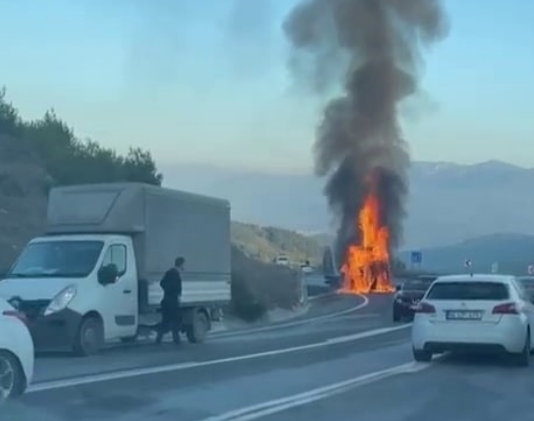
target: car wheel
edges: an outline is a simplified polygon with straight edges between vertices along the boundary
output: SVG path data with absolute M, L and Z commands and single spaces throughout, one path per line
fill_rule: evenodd
M 18 359 L 13 354 L 6 351 L 0 351 L 0 404 L 7 399 L 18 397 L 24 393 L 26 386 L 26 382 L 25 375 Z
M 75 340 L 74 349 L 75 356 L 90 356 L 98 353 L 102 347 L 104 341 L 103 336 L 103 326 L 101 321 L 95 317 L 85 317 L 81 322 L 78 333 Z
M 530 330 L 528 330 L 526 335 L 525 342 L 523 349 L 521 353 L 517 355 L 514 355 L 516 362 L 517 365 L 523 367 L 528 367 L 530 363 L 530 342 L 531 338 L 530 334 Z
M 399 314 L 398 313 L 394 311 L 393 314 L 393 322 L 399 322 L 400 320 L 401 319 Z
M 412 348 L 414 360 L 418 362 L 427 362 L 431 361 L 432 357 L 432 353 L 429 352 L 424 350 L 417 350 L 413 348 Z

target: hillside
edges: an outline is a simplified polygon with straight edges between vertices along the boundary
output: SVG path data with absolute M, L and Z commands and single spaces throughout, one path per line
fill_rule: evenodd
M 249 256 L 265 262 L 271 262 L 277 255 L 282 253 L 287 255 L 290 261 L 298 264 L 302 263 L 306 260 L 310 260 L 311 264 L 318 264 L 322 258 L 323 249 L 319 242 L 313 239 L 289 230 L 282 229 L 271 227 L 263 227 L 256 225 L 232 222 L 232 242 L 242 250 Z
M 528 194 L 534 182 L 534 169 L 526 169 L 498 161 L 489 161 L 474 165 L 464 165 L 442 162 L 413 162 L 410 171 L 411 190 L 407 206 L 408 216 L 405 226 L 405 248 L 418 248 L 450 245 L 472 238 L 503 232 L 534 235 L 534 196 Z M 212 194 L 217 193 L 231 200 L 234 219 L 255 224 L 274 226 L 308 232 L 332 232 L 330 217 L 322 191 L 323 181 L 311 175 L 273 174 L 217 168 L 206 165 L 180 165 L 162 168 L 167 185 Z
M 423 249 L 423 269 L 441 272 L 459 272 L 464 271 L 463 266 L 465 259 L 471 259 L 474 272 L 490 272 L 494 262 L 498 262 L 499 272 L 517 274 L 526 274 L 528 266 L 534 263 L 534 236 L 515 234 L 496 234 L 467 240 L 452 246 Z M 410 252 L 402 252 L 398 255 L 410 268 Z

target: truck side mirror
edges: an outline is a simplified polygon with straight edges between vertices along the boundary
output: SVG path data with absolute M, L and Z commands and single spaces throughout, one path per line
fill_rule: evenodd
M 109 264 L 105 266 L 102 266 L 99 270 L 97 275 L 98 281 L 101 285 L 107 285 L 115 283 L 118 276 L 118 267 L 114 264 Z

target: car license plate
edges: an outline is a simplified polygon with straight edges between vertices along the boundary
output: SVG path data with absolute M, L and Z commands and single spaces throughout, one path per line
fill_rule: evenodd
M 480 320 L 482 317 L 482 312 L 480 311 L 468 311 L 462 310 L 460 311 L 447 311 L 446 316 L 447 320 Z

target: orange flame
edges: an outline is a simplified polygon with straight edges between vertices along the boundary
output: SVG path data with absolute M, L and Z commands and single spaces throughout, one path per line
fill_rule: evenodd
M 378 199 L 372 191 L 365 199 L 358 216 L 358 225 L 361 235 L 360 245 L 350 245 L 347 250 L 344 263 L 341 269 L 344 284 L 340 292 L 353 293 L 387 293 L 396 291 L 390 281 L 390 260 L 388 244 L 389 234 L 387 227 L 380 225 L 380 208 Z

